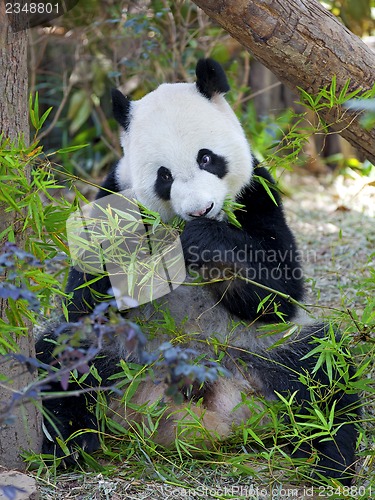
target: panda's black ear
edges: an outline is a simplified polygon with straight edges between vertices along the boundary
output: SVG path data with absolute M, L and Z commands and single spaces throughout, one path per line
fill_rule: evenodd
M 130 122 L 130 113 L 131 103 L 130 99 L 123 95 L 122 92 L 117 89 L 113 88 L 111 91 L 113 115 L 117 122 L 126 130 L 128 129 Z
M 196 85 L 199 92 L 208 99 L 210 99 L 216 94 L 223 94 L 230 90 L 230 88 L 224 71 L 221 65 L 213 59 L 207 58 L 209 59 L 200 59 L 197 64 L 196 69 L 196 74 L 197 78 Z

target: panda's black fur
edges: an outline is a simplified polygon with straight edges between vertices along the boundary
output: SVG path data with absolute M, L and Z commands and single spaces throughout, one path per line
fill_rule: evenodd
M 175 212 L 186 220 L 181 239 L 185 261 L 191 271 L 210 277 L 210 270 L 220 268 L 224 276 L 229 271 L 233 279 L 215 280 L 203 287 L 179 287 L 163 300 L 180 325 L 186 325 L 184 317 L 191 314 L 186 328 L 201 332 L 203 340 L 220 331 L 226 339 L 229 318 L 240 324 L 234 332 L 222 364 L 233 376 L 206 385 L 197 396 L 203 398 L 202 409 L 193 407 L 209 428 L 223 438 L 230 434 L 232 424 L 247 418 L 248 414 L 240 409 L 233 410 L 241 401 L 241 392 L 258 393 L 268 399 L 276 399 L 275 392 L 288 395 L 296 392 L 301 414 L 306 413 L 310 399 L 309 389 L 299 381 L 299 374 L 313 373 L 316 357 L 303 358 L 312 348 L 312 338 L 326 335 L 326 326 L 320 323 L 306 324 L 294 335 L 276 348 L 268 349 L 279 337 L 259 335 L 254 325 L 270 324 L 278 321 L 282 312 L 286 321 L 300 321 L 297 305 L 287 297 L 300 301 L 303 297 L 303 283 L 297 247 L 293 235 L 286 222 L 279 194 L 268 171 L 258 163 L 247 148 L 243 132 L 223 98 L 230 86 L 220 65 L 212 60 L 206 59 L 198 62 L 196 70 L 197 83 L 160 87 L 161 105 L 157 93 L 149 98 L 153 113 L 164 113 L 162 92 L 171 92 L 171 102 L 165 102 L 166 110 L 172 113 L 174 104 L 178 107 L 186 92 L 186 111 L 190 107 L 199 112 L 201 105 L 206 107 L 191 137 L 198 145 L 194 156 L 198 166 L 189 163 L 190 140 L 185 143 L 185 132 L 178 135 L 177 127 L 168 131 L 177 138 L 170 143 L 172 149 L 180 137 L 182 148 L 174 150 L 175 159 L 185 147 L 187 164 L 176 167 L 159 164 L 148 175 L 154 177 L 137 198 L 145 196 L 139 201 L 155 211 L 154 201 L 169 214 Z M 330 404 L 336 404 L 335 426 L 340 426 L 333 441 L 312 442 L 319 455 L 318 471 L 329 477 L 337 477 L 345 484 L 350 484 L 354 459 L 356 432 L 353 417 L 357 412 L 358 396 L 342 392 L 331 396 Z M 64 439 L 80 429 L 97 429 L 96 417 L 88 410 L 87 393 L 72 397 L 49 399 L 43 405 L 56 422 L 57 430 L 46 418 L 45 423 L 52 440 L 45 439 L 43 450 L 49 453 L 58 452 L 53 440 L 59 432 Z M 143 115 L 131 101 L 115 90 L 112 95 L 114 116 L 121 126 L 125 156 L 108 175 L 97 195 L 97 199 L 128 188 L 137 188 L 137 181 L 132 182 L 126 175 L 123 161 L 129 161 L 127 148 L 138 137 L 130 137 L 133 124 L 138 118 L 139 128 L 147 125 L 147 104 Z M 196 182 L 196 191 L 203 182 L 228 183 L 228 190 L 245 209 L 235 212 L 241 229 L 227 222 L 219 205 L 204 194 L 185 208 L 178 199 L 172 209 L 168 204 L 174 193 L 172 185 L 180 176 L 185 183 Z M 72 299 L 67 305 L 71 322 L 91 312 L 101 295 L 105 296 L 111 287 L 109 278 L 105 275 L 89 287 L 77 288 L 94 277 L 72 268 L 68 280 L 67 292 L 72 293 Z M 102 377 L 104 386 L 110 376 L 118 371 L 118 363 L 124 355 L 118 345 L 108 346 L 94 363 Z M 51 331 L 37 341 L 38 358 L 45 363 L 51 363 L 53 344 L 45 341 L 54 336 Z M 97 434 L 87 432 L 79 435 L 73 442 L 90 453 L 99 446 Z M 141 404 L 163 395 L 162 386 L 156 388 L 152 382 L 140 389 L 137 402 Z M 216 113 L 223 114 L 236 145 L 226 144 L 226 129 L 218 142 L 214 141 L 217 130 Z M 160 443 L 168 445 L 173 441 L 174 424 L 167 418 L 159 424 Z M 212 352 L 205 343 L 192 341 L 188 346 L 209 356 Z M 263 315 L 258 304 L 270 294 L 269 288 L 285 294 L 270 298 Z M 322 385 L 330 386 L 326 373 L 322 369 L 314 376 Z M 234 163 L 243 168 L 243 179 L 231 179 Z M 263 254 L 279 255 L 279 261 L 257 260 L 252 257 Z M 244 280 L 249 270 L 266 289 Z M 147 334 L 148 307 L 140 314 Z M 294 453 L 307 458 L 312 450 L 307 447 Z M 219 253 L 227 257 L 219 264 L 210 257 Z M 164 340 L 155 338 L 150 345 L 151 351 Z M 236 259 L 240 250 L 245 251 L 246 259 Z M 49 389 L 60 390 L 60 382 L 55 382 Z M 86 384 L 98 385 L 89 375 Z M 250 166 L 240 165 L 243 158 L 248 160 Z M 259 177 L 266 181 L 272 198 Z M 199 312 L 204 309 L 210 310 L 205 317 Z M 203 141 L 199 138 L 201 118 Z M 213 139 L 217 153 L 210 146 Z M 279 272 L 272 276 L 272 270 L 277 268 Z M 131 310 L 126 317 L 135 316 Z M 146 157 L 148 144 L 144 143 Z M 194 306 L 192 313 L 187 305 Z M 156 157 L 159 148 L 154 147 Z M 192 402 L 197 395 L 191 394 Z

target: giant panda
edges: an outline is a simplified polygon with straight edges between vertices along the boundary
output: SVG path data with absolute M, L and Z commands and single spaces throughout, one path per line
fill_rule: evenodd
M 147 323 L 168 309 L 176 324 L 185 333 L 186 345 L 207 359 L 217 359 L 220 341 L 224 345 L 221 363 L 228 373 L 202 385 L 192 385 L 189 391 L 182 387 L 183 402 L 176 403 L 166 396 L 164 381 L 143 380 L 134 396 L 133 403 L 140 405 L 161 401 L 168 407 L 153 438 L 162 446 L 172 446 L 186 415 L 184 408 L 188 405 L 212 439 L 223 440 L 230 436 L 234 428 L 250 416 L 249 406 L 242 404 L 244 395 L 257 395 L 268 400 L 277 400 L 276 394 L 294 395 L 301 414 L 308 412 L 310 393 L 300 376 L 308 374 L 319 381 L 326 390 L 325 400 L 336 410 L 334 440 L 314 439 L 311 447 L 294 451 L 294 455 L 309 458 L 314 448 L 319 456 L 316 470 L 326 476 L 340 479 L 343 484 L 350 484 L 353 469 L 356 435 L 354 420 L 357 413 L 358 396 L 344 392 L 330 393 L 328 378 L 322 367 L 314 376 L 315 357 L 305 357 L 314 346 L 313 340 L 327 334 L 327 326 L 311 322 L 295 303 L 303 299 L 304 287 L 296 242 L 285 218 L 279 193 L 272 177 L 253 155 L 241 124 L 225 98 L 229 85 L 222 67 L 213 59 L 202 59 L 196 64 L 196 83 L 165 83 L 136 102 L 114 89 L 112 95 L 114 117 L 121 127 L 121 143 L 124 154 L 105 180 L 97 195 L 97 200 L 104 199 L 109 193 L 132 192 L 135 200 L 158 214 L 166 224 L 176 216 L 185 222 L 180 236 L 185 264 L 191 272 L 183 284 L 153 302 L 126 310 L 124 316 L 138 321 L 147 337 Z M 55 436 L 66 439 L 74 432 L 85 428 L 88 432 L 79 433 L 73 442 L 90 453 L 100 445 L 95 430 L 98 426 L 86 393 L 69 397 L 48 399 L 43 403 L 49 416 L 45 421 L 47 433 L 43 447 L 44 452 L 59 454 Z M 67 305 L 70 323 L 90 313 L 112 287 L 105 271 L 95 280 L 92 275 L 71 267 L 66 291 L 72 296 Z M 113 339 L 93 362 L 104 382 L 118 370 L 120 359 L 139 361 L 135 355 L 130 357 L 120 340 Z M 49 364 L 53 360 L 54 332 L 48 332 L 37 341 L 39 360 Z M 109 406 L 125 425 L 140 418 L 134 411 L 123 412 L 119 398 L 112 396 Z M 231 224 L 223 207 L 228 198 L 242 205 L 235 213 L 238 225 Z M 152 353 L 165 340 L 162 332 L 149 338 L 146 348 Z M 282 320 L 286 325 L 273 336 L 261 329 Z M 192 275 L 202 277 L 200 286 L 194 286 Z M 49 385 L 49 390 L 62 390 L 57 382 Z M 210 279 L 210 270 L 215 270 L 215 279 Z

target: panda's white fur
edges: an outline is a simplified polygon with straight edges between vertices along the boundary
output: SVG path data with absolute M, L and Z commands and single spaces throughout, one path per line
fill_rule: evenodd
M 127 130 L 121 129 L 120 138 L 124 154 L 117 166 L 115 173 L 119 188 L 125 190 L 130 188 L 134 195 L 143 205 L 160 214 L 165 223 L 177 215 L 187 221 L 194 218 L 189 214 L 203 210 L 213 202 L 215 206 L 206 217 L 221 220 L 224 200 L 228 197 L 234 200 L 244 186 L 248 185 L 253 173 L 253 159 L 250 146 L 238 119 L 222 93 L 214 94 L 210 100 L 200 93 L 195 84 L 179 83 L 175 84 L 163 84 L 139 100 L 131 102 L 130 115 L 131 125 Z M 231 346 L 257 352 L 260 347 L 270 347 L 287 332 L 266 336 L 258 331 L 254 321 L 242 322 L 223 308 L 206 287 L 191 286 L 192 280 L 189 276 L 184 284 L 165 297 L 156 301 L 158 309 L 170 311 L 177 325 L 183 325 L 184 332 L 192 338 L 189 346 L 198 347 L 193 337 L 208 338 L 215 337 Z M 197 167 L 196 152 L 204 148 L 211 150 L 227 159 L 228 174 L 221 179 Z M 154 183 L 160 165 L 170 169 L 174 179 L 169 200 L 161 200 L 155 192 Z M 138 310 L 129 311 L 128 316 L 139 319 L 140 324 L 147 325 L 150 320 L 158 316 L 153 305 L 149 304 Z M 295 315 L 289 319 L 300 325 L 314 322 L 303 310 L 297 309 Z M 160 342 L 160 338 L 149 342 L 149 349 L 152 353 Z
M 326 325 L 314 324 L 287 297 L 300 301 L 303 295 L 302 279 L 288 271 L 300 271 L 294 238 L 285 220 L 279 195 L 267 170 L 256 163 L 240 123 L 223 96 L 229 88 L 222 68 L 213 60 L 200 60 L 197 66 L 197 83 L 164 84 L 138 101 L 130 101 L 118 91 L 113 92 L 113 114 L 122 127 L 120 140 L 125 154 L 106 179 L 97 197 L 104 197 L 111 191 L 131 190 L 138 201 L 149 209 L 159 212 L 165 222 L 177 215 L 186 221 L 181 237 L 186 264 L 205 279 L 214 268 L 220 275 L 204 286 L 192 285 L 192 278 L 158 301 L 126 312 L 129 319 L 137 317 L 146 335 L 150 322 L 163 319 L 163 309 L 170 312 L 185 345 L 210 359 L 218 356 L 217 349 L 225 354 L 222 363 L 231 374 L 205 386 L 200 399 L 189 395 L 183 405 L 177 405 L 165 395 L 165 384 L 147 380 L 140 385 L 131 402 L 137 404 L 150 404 L 158 399 L 168 403 L 154 440 L 169 447 L 180 432 L 184 440 L 194 428 L 189 425 L 193 414 L 200 418 L 202 428 L 201 437 L 205 443 L 228 437 L 236 425 L 250 417 L 250 407 L 243 404 L 244 396 L 260 395 L 273 400 L 276 393 L 295 394 L 303 413 L 310 399 L 309 390 L 298 380 L 301 373 L 314 374 L 315 358 L 305 356 L 311 349 L 311 338 L 324 336 Z M 338 411 L 335 442 L 313 442 L 321 455 L 319 466 L 324 473 L 350 484 L 350 474 L 344 479 L 345 471 L 354 462 L 355 431 L 353 423 L 345 421 L 346 408 L 351 405 L 354 413 L 357 397 L 344 392 L 326 396 Z M 91 312 L 101 294 L 106 294 L 111 285 L 105 274 L 97 281 L 72 267 L 67 289 L 73 296 L 68 308 L 71 321 Z M 82 428 L 96 428 L 97 424 L 87 408 L 87 403 L 84 395 L 77 398 L 49 399 L 44 403 L 48 410 L 59 419 L 58 429 L 63 438 Z M 102 350 L 104 357 L 94 361 L 104 379 L 115 372 L 120 359 L 128 359 L 127 345 L 120 336 Z M 124 426 L 141 421 L 143 417 L 113 397 L 110 405 L 113 416 Z M 224 200 L 228 197 L 245 205 L 244 213 L 238 212 L 241 229 L 235 228 L 227 221 L 223 211 Z M 285 330 L 273 335 L 265 334 L 258 327 L 280 320 L 273 307 L 276 302 L 286 321 Z M 90 452 L 99 444 L 93 433 L 78 434 L 75 442 Z M 50 334 L 40 338 L 37 347 L 40 359 L 46 363 L 51 361 L 52 344 L 44 341 Z M 149 338 L 147 349 L 153 353 L 165 339 L 174 342 L 161 331 Z M 254 173 L 263 178 L 276 200 L 276 205 L 262 184 L 255 180 Z M 248 271 L 256 271 L 256 279 L 263 287 L 243 279 Z M 317 378 L 329 387 L 327 375 L 320 369 Z M 44 449 L 50 453 L 56 451 L 54 443 L 45 442 Z M 264 254 L 264 263 L 254 258 L 256 251 Z M 267 258 L 267 251 L 278 256 L 276 262 Z M 224 257 L 218 262 L 213 259 L 215 250 Z M 50 434 L 56 436 L 56 430 L 46 421 Z M 273 344 L 283 337 L 286 341 L 274 349 Z M 282 295 L 268 295 L 272 289 L 278 290 Z M 299 456 L 309 456 L 307 446 Z M 236 250 L 241 250 L 245 258 L 238 258 Z M 91 287 L 81 285 L 92 280 Z M 160 181 L 160 168 L 164 175 Z M 261 299 L 265 304 L 259 309 Z
M 167 221 L 177 215 L 186 220 L 192 219 L 189 214 L 202 210 L 214 202 L 214 207 L 207 217 L 215 218 L 220 215 L 224 200 L 228 195 L 233 199 L 250 180 L 253 171 L 251 151 L 243 130 L 233 111 L 222 94 L 217 94 L 210 101 L 198 92 L 195 84 L 180 83 L 176 84 L 162 84 L 157 89 L 131 104 L 131 128 L 121 131 L 121 144 L 125 153 L 115 172 L 121 189 L 131 188 L 134 192 L 136 199 L 146 206 L 160 213 L 163 220 Z M 196 153 L 204 147 L 228 159 L 229 171 L 224 179 L 220 179 L 205 171 L 197 168 Z M 172 186 L 170 202 L 162 200 L 155 195 L 154 184 L 157 170 L 161 166 L 168 168 L 172 173 L 175 179 Z

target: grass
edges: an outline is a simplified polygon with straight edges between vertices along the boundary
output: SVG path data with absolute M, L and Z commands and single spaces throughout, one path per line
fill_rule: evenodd
M 218 442 L 214 440 L 210 448 L 198 449 L 194 441 L 184 439 L 186 430 L 202 434 L 201 424 L 192 411 L 188 423 L 176 440 L 175 450 L 168 450 L 154 443 L 152 439 L 165 414 L 166 408 L 164 404 L 134 405 L 132 398 L 144 373 L 144 368 L 123 363 L 124 372 L 116 378 L 120 383 L 124 392 L 122 403 L 142 414 L 144 420 L 125 428 L 115 419 L 108 417 L 107 400 L 103 397 L 99 398 L 95 412 L 102 424 L 100 434 L 102 449 L 91 456 L 82 451 L 81 472 L 77 480 L 77 472 L 72 470 L 70 474 L 56 470 L 56 464 L 44 463 L 45 456 L 28 456 L 41 484 L 46 483 L 51 490 L 44 498 L 57 498 L 65 494 L 63 486 L 73 483 L 84 499 L 84 489 L 89 488 L 88 499 L 95 484 L 94 478 L 99 481 L 102 498 L 126 491 L 127 498 L 157 498 L 167 494 L 180 498 L 190 495 L 206 498 L 248 498 L 251 493 L 257 498 L 283 498 L 286 491 L 301 498 L 310 491 L 311 486 L 311 458 L 306 461 L 292 459 L 287 450 L 287 445 L 291 438 L 299 442 L 308 441 L 312 432 L 322 438 L 334 438 L 333 408 L 327 408 L 325 413 L 318 411 L 316 405 L 304 420 L 296 419 L 293 407 L 293 396 L 288 399 L 281 396 L 278 403 L 259 402 L 258 398 L 244 398 L 242 403 L 252 409 L 252 417 L 237 429 L 232 438 L 225 442 Z M 324 364 L 328 373 L 332 371 L 332 362 L 348 384 L 346 343 L 350 340 L 337 342 L 331 331 L 324 342 L 318 343 L 314 350 L 318 358 L 317 367 Z M 360 459 L 357 482 L 358 496 L 365 498 L 369 493 L 369 478 L 366 468 L 371 465 L 371 458 L 368 454 L 366 460 Z M 315 482 L 316 491 L 321 493 L 335 487 L 335 498 L 348 498 L 347 492 L 334 482 Z M 367 434 L 366 425 L 374 421 L 371 416 L 364 414 L 359 441 L 359 449 L 370 448 L 371 434 Z M 360 366 L 364 373 L 368 373 L 373 350 L 366 353 L 361 350 L 362 362 Z M 176 327 L 165 314 L 165 324 L 160 326 Z M 371 399 L 371 388 L 364 383 L 359 388 L 366 389 Z M 287 424 L 281 415 L 287 414 L 293 425 Z

